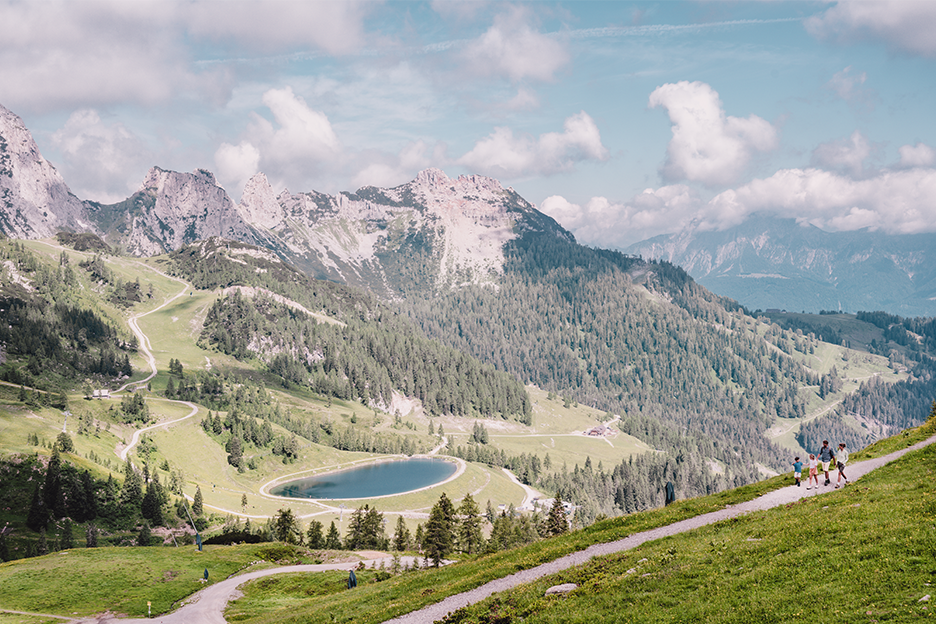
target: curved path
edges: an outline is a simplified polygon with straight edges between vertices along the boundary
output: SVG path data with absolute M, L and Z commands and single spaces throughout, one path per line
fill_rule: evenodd
M 544 564 L 490 582 L 472 590 L 455 595 L 411 613 L 389 620 L 384 624 L 419 624 L 438 621 L 457 609 L 479 602 L 494 594 L 535 580 L 587 562 L 594 557 L 633 549 L 646 542 L 689 531 L 710 524 L 756 511 L 768 509 L 792 503 L 801 499 L 834 491 L 833 485 L 823 486 L 811 491 L 791 485 L 746 502 L 664 526 L 634 534 L 617 541 L 595 545 Z M 847 469 L 851 482 L 909 452 L 936 442 L 936 435 L 926 440 L 884 456 L 850 464 Z
M 472 590 L 448 597 L 439 602 L 402 616 L 389 620 L 384 624 L 421 624 L 438 621 L 457 609 L 479 602 L 492 595 L 587 562 L 594 557 L 630 550 L 646 542 L 689 531 L 703 526 L 749 513 L 781 506 L 809 497 L 834 491 L 834 486 L 824 486 L 812 491 L 790 485 L 747 502 L 664 526 L 634 534 L 617 541 L 593 545 L 555 560 L 490 582 Z M 188 598 L 181 608 L 172 613 L 149 619 L 119 619 L 109 614 L 73 621 L 72 624 L 142 624 L 147 621 L 163 624 L 186 624 L 192 622 L 211 624 L 227 624 L 222 614 L 228 602 L 238 596 L 237 587 L 247 581 L 273 574 L 296 572 L 312 572 L 330 570 L 349 570 L 360 564 L 354 562 L 336 564 L 287 566 L 238 575 L 208 587 Z M 850 464 L 847 471 L 851 482 L 909 452 L 936 442 L 935 436 L 911 446 L 880 457 Z M 371 566 L 376 562 L 390 560 L 386 558 L 364 561 Z M 403 558 L 409 562 L 414 558 Z
M 296 573 L 307 573 L 342 570 L 351 571 L 362 564 L 372 568 L 382 562 L 387 566 L 392 560 L 391 556 L 386 558 L 330 564 L 288 566 L 255 571 L 229 578 L 211 585 L 184 600 L 183 606 L 172 613 L 153 618 L 139 619 L 118 619 L 112 615 L 96 616 L 72 622 L 75 624 L 102 624 L 111 622 L 121 624 L 227 624 L 222 614 L 229 601 L 241 595 L 237 588 L 245 582 L 271 575 L 289 572 Z M 401 557 L 400 562 L 405 565 L 411 565 L 416 557 Z
M 143 266 L 166 278 L 183 284 L 183 289 L 157 307 L 144 313 L 131 316 L 128 321 L 128 325 L 138 340 L 139 349 L 143 354 L 152 372 L 144 379 L 128 383 L 116 390 L 115 393 L 123 392 L 130 386 L 138 387 L 147 383 L 158 374 L 155 358 L 152 352 L 152 346 L 147 336 L 140 328 L 138 324 L 139 319 L 165 307 L 183 295 L 190 289 L 191 285 L 178 278 L 170 276 L 150 266 L 140 263 Z M 187 405 L 191 410 L 189 414 L 176 420 L 160 423 L 134 431 L 131 441 L 127 446 L 116 452 L 122 461 L 126 461 L 130 452 L 139 441 L 142 434 L 150 430 L 170 425 L 190 418 L 198 414 L 198 407 L 193 403 L 186 401 L 170 401 Z M 170 400 L 151 397 L 150 400 Z
M 131 441 L 127 446 L 117 452 L 118 455 L 122 461 L 126 461 L 128 454 L 139 441 L 142 434 L 148 431 L 162 427 L 166 427 L 172 424 L 186 420 L 196 415 L 199 408 L 194 404 L 190 402 L 165 399 L 161 399 L 154 397 L 149 397 L 148 400 L 158 400 L 184 404 L 191 408 L 190 413 L 183 417 L 170 421 L 160 423 L 140 429 L 134 431 Z

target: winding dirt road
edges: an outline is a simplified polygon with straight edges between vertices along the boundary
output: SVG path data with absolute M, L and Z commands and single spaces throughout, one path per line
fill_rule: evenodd
M 152 346 L 148 337 L 139 327 L 138 320 L 167 306 L 182 296 L 190 289 L 191 285 L 182 280 L 168 275 L 154 268 L 144 264 L 139 264 L 166 278 L 183 284 L 183 289 L 157 307 L 144 313 L 131 316 L 128 321 L 128 325 L 138 340 L 138 345 L 152 372 L 144 379 L 128 383 L 116 390 L 114 394 L 126 391 L 129 386 L 139 387 L 143 386 L 157 375 L 157 367 L 155 357 L 152 352 Z M 131 441 L 128 445 L 115 451 L 122 461 L 126 461 L 130 451 L 138 444 L 142 434 L 153 429 L 164 427 L 189 419 L 198 413 L 198 408 L 195 404 L 185 401 L 175 401 L 150 397 L 149 400 L 159 400 L 185 404 L 191 409 L 190 413 L 181 418 L 153 425 L 134 431 Z

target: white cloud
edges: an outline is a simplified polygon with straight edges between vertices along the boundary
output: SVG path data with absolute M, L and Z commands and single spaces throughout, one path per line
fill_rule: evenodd
M 812 163 L 828 169 L 848 172 L 855 176 L 861 176 L 864 170 L 864 162 L 872 154 L 872 145 L 860 131 L 855 130 L 848 139 L 823 143 L 816 147 L 812 155 Z
M 818 38 L 846 43 L 864 40 L 881 41 L 891 49 L 928 57 L 936 56 L 936 39 L 933 35 L 936 30 L 936 3 L 925 1 L 895 0 L 882 0 L 871 2 L 864 0 L 841 0 L 821 15 L 809 18 L 805 22 L 806 31 Z
M 5 4 L 0 11 L 0 84 L 5 105 L 14 109 L 48 110 L 126 101 L 151 104 L 168 99 L 177 89 L 197 87 L 172 34 L 165 29 L 165 21 L 152 5 L 132 3 L 69 2 L 23 2 Z
M 859 74 L 851 74 L 852 67 L 848 66 L 843 70 L 835 74 L 826 86 L 832 90 L 845 100 L 851 100 L 862 95 L 863 91 L 862 84 L 863 86 L 867 79 L 866 71 Z
M 255 146 L 245 140 L 235 146 L 224 142 L 217 150 L 214 158 L 217 171 L 217 179 L 229 190 L 229 194 L 235 197 L 240 195 L 247 181 L 259 170 L 260 152 Z
M 215 152 L 215 162 L 220 169 L 218 178 L 233 189 L 241 189 L 253 173 L 263 170 L 274 188 L 295 184 L 305 190 L 317 174 L 338 169 L 344 157 L 342 145 L 326 115 L 309 107 L 303 98 L 295 94 L 289 86 L 282 89 L 269 89 L 262 95 L 262 101 L 272 113 L 274 123 L 256 113 L 251 113 L 251 121 L 237 146 L 225 141 Z
M 51 135 L 52 144 L 60 151 L 63 160 L 59 165 L 63 177 L 72 185 L 72 189 L 79 197 L 105 203 L 112 203 L 126 199 L 137 187 L 131 180 L 138 184 L 149 167 L 153 155 L 140 138 L 136 136 L 121 123 L 106 124 L 96 110 L 82 109 L 72 114 L 63 127 Z
M 575 163 L 591 160 L 604 160 L 608 158 L 607 149 L 602 145 L 599 131 L 592 118 L 583 111 L 566 119 L 563 133 L 545 133 L 536 138 L 527 135 L 515 136 L 512 130 L 506 127 L 497 127 L 492 134 L 478 142 L 471 151 L 461 157 L 457 162 L 470 168 L 475 172 L 503 179 L 509 179 L 532 175 L 549 175 L 574 169 Z
M 515 82 L 530 79 L 541 81 L 551 81 L 557 71 L 569 63 L 569 55 L 564 44 L 554 38 L 536 31 L 531 24 L 533 17 L 531 10 L 513 6 L 508 12 L 498 15 L 490 29 L 477 39 L 469 43 L 463 52 L 463 58 L 470 71 L 477 74 L 503 76 Z
M 673 137 L 667 147 L 667 159 L 662 168 L 663 177 L 672 180 L 692 180 L 711 186 L 728 184 L 737 180 L 746 168 L 754 152 L 776 149 L 778 141 L 777 131 L 770 123 L 754 115 L 744 118 L 726 116 L 717 92 L 705 83 L 683 81 L 660 86 L 649 97 L 649 107 L 661 106 L 667 110 L 672 124 Z
M 367 186 L 374 186 L 386 188 L 391 188 L 412 180 L 418 172 L 431 166 L 443 166 L 445 160 L 445 148 L 444 144 L 437 144 L 431 151 L 428 144 L 421 140 L 417 140 L 405 146 L 398 155 L 392 156 L 376 153 L 361 154 L 358 159 L 366 162 L 363 167 L 352 179 L 352 185 L 356 188 Z
M 235 2 L 219 2 L 215 0 L 198 0 L 180 4 L 188 31 L 195 36 L 230 42 L 240 48 L 257 49 L 265 51 L 283 50 L 293 47 L 312 47 L 334 54 L 348 53 L 357 50 L 364 42 L 363 19 L 370 3 L 350 0 L 302 2 L 272 2 L 261 0 L 239 0 Z
M 714 227 L 722 228 L 737 224 L 753 212 L 766 212 L 807 221 L 821 228 L 832 230 L 851 230 L 868 227 L 892 233 L 936 232 L 936 169 L 918 168 L 896 171 L 884 170 L 873 176 L 860 180 L 815 168 L 781 170 L 769 178 L 755 180 L 739 188 L 721 193 L 708 203 L 704 212 L 709 223 Z
M 311 109 L 301 97 L 294 94 L 290 86 L 283 89 L 271 89 L 264 94 L 262 101 L 271 111 L 279 126 L 268 139 L 268 144 L 265 148 L 269 158 L 286 161 L 301 160 L 323 160 L 339 152 L 341 147 L 338 139 L 327 117 L 322 113 Z
M 929 167 L 936 164 L 936 150 L 921 142 L 914 146 L 908 145 L 901 146 L 899 149 L 900 159 L 900 165 L 904 167 Z
M 707 201 L 686 185 L 674 185 L 647 190 L 625 202 L 615 202 L 603 197 L 593 197 L 584 205 L 575 204 L 558 195 L 543 200 L 541 209 L 571 231 L 581 243 L 606 247 L 623 247 L 657 235 L 674 233 L 690 227 L 701 230 L 723 230 L 740 224 L 753 214 L 770 214 L 809 223 L 828 231 L 849 231 L 866 228 L 897 234 L 936 232 L 936 168 L 932 167 L 936 154 L 923 143 L 902 151 L 909 168 L 893 170 L 883 169 L 858 179 L 842 173 L 816 168 L 782 170 L 767 178 L 754 180 L 737 188 L 726 190 Z
M 525 110 L 532 110 L 538 108 L 540 104 L 539 97 L 531 90 L 524 88 L 520 88 L 515 96 L 508 101 L 503 108 L 510 110 L 518 111 Z
M 624 203 L 616 203 L 604 197 L 593 197 L 583 207 L 572 203 L 560 196 L 551 196 L 542 201 L 540 209 L 557 220 L 561 225 L 572 232 L 580 243 L 602 247 L 624 247 L 632 243 L 663 233 L 667 233 L 687 227 L 696 217 L 702 202 L 692 189 L 684 185 L 673 185 L 654 189 L 648 189 Z
M 357 50 L 365 39 L 362 25 L 369 2 L 288 2 L 189 0 L 152 1 L 92 0 L 84 1 L 50 0 L 38 2 L 0 2 L 0 100 L 11 109 L 42 111 L 132 103 L 152 106 L 181 96 L 204 99 L 212 103 L 225 102 L 235 81 L 231 69 L 223 63 L 192 64 L 192 58 L 202 52 L 204 44 L 217 44 L 208 56 L 216 57 L 234 49 L 239 57 L 244 49 L 260 49 L 266 51 L 321 50 L 335 54 Z

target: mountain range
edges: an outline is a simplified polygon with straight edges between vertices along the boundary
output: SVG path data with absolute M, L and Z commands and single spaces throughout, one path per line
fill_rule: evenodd
M 528 232 L 546 232 L 573 243 L 575 237 L 513 190 L 486 176 L 462 176 L 452 180 L 437 168 L 420 172 L 413 181 L 391 189 L 368 187 L 332 195 L 315 192 L 275 192 L 263 172 L 253 175 L 236 205 L 207 169 L 184 174 L 153 167 L 130 198 L 111 205 L 77 199 L 53 166 L 44 159 L 20 118 L 0 105 L 0 231 L 13 238 L 44 238 L 61 230 L 95 233 L 119 252 L 143 257 L 169 252 L 196 241 L 218 236 L 267 248 L 313 277 L 359 286 L 387 299 L 445 291 L 449 286 L 494 282 L 504 269 L 504 245 Z M 894 235 L 868 230 L 832 233 L 790 219 L 756 216 L 726 231 L 701 231 L 695 228 L 642 241 L 627 248 L 626 253 L 679 265 L 707 289 L 735 300 L 750 310 L 843 311 L 880 310 L 903 316 L 936 316 L 936 234 Z
M 691 457 L 683 490 L 701 493 L 751 481 L 784 467 L 785 452 L 773 439 L 782 431 L 813 435 L 818 430 L 863 446 L 876 435 L 923 421 L 932 398 L 932 326 L 882 317 L 863 324 L 867 354 L 852 363 L 847 345 L 833 346 L 821 336 L 841 331 L 798 319 L 795 326 L 752 316 L 737 302 L 705 289 L 674 263 L 577 245 L 574 236 L 510 188 L 482 175 L 451 178 L 437 168 L 423 171 L 412 181 L 391 189 L 371 187 L 337 194 L 274 192 L 264 174 L 255 174 L 236 205 L 208 170 L 180 173 L 153 167 L 129 199 L 110 205 L 78 200 L 40 153 L 20 119 L 6 109 L 0 110 L 2 227 L 12 238 L 45 238 L 62 231 L 101 237 L 117 255 L 167 256 L 167 270 L 203 290 L 245 286 L 275 293 L 315 311 L 329 308 L 315 293 L 332 281 L 391 303 L 392 316 L 352 294 L 334 310 L 356 334 L 297 324 L 276 305 L 223 298 L 204 322 L 201 346 L 261 365 L 283 380 L 332 396 L 386 406 L 395 392 L 420 399 L 432 413 L 465 416 L 473 413 L 529 416 L 528 401 L 515 389 L 525 384 L 619 417 L 619 430 L 674 456 Z M 141 299 L 140 285 L 110 276 L 100 257 L 85 263 L 111 301 L 125 307 Z M 473 360 L 493 368 L 498 392 L 469 392 L 459 378 L 481 378 L 491 373 Z M 845 407 L 865 419 L 860 423 L 836 408 L 844 382 L 855 399 Z M 407 335 L 426 337 L 436 346 L 416 348 L 397 337 Z M 285 277 L 263 256 L 298 268 Z M 593 505 L 590 514 L 611 512 L 608 501 Z M 858 385 L 856 380 L 885 377 L 889 383 Z M 421 364 L 401 365 L 398 348 Z M 715 461 L 721 477 L 709 475 L 705 461 Z M 387 357 L 389 374 L 369 359 Z M 108 371 L 123 364 L 117 356 L 107 359 Z M 798 426 L 808 415 L 815 432 Z M 900 370 L 911 377 L 896 384 Z
M 426 169 L 411 182 L 392 189 L 369 187 L 332 196 L 315 192 L 275 194 L 263 172 L 255 175 L 247 182 L 240 203 L 235 205 L 211 172 L 201 169 L 188 174 L 152 167 L 136 192 L 122 202 L 109 205 L 76 199 L 53 166 L 42 157 L 31 135 L 17 116 L 0 106 L 0 230 L 12 238 L 44 238 L 60 230 L 95 233 L 121 253 L 140 256 L 157 255 L 214 236 L 265 247 L 312 276 L 366 288 L 389 299 L 411 291 L 432 292 L 451 285 L 492 281 L 503 269 L 503 245 L 526 231 L 546 231 L 572 242 L 573 236 L 511 189 L 494 179 L 480 176 L 461 176 L 454 180 L 438 169 Z
M 675 234 L 659 236 L 631 245 L 624 251 L 647 258 L 663 259 L 683 267 L 693 278 L 712 291 L 737 300 L 751 310 L 779 309 L 793 311 L 844 311 L 849 312 L 879 310 L 903 316 L 936 316 L 936 234 L 895 235 L 869 230 L 830 233 L 808 224 L 775 217 L 753 216 L 739 226 L 722 231 L 701 231 L 691 228 Z

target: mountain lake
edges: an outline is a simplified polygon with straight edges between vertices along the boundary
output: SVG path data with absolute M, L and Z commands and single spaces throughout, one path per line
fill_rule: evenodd
M 393 495 L 412 491 L 440 483 L 454 474 L 457 469 L 457 463 L 435 458 L 410 458 L 410 459 L 374 462 L 344 470 L 294 480 L 271 488 L 270 495 L 292 498 L 321 499 L 357 499 Z

